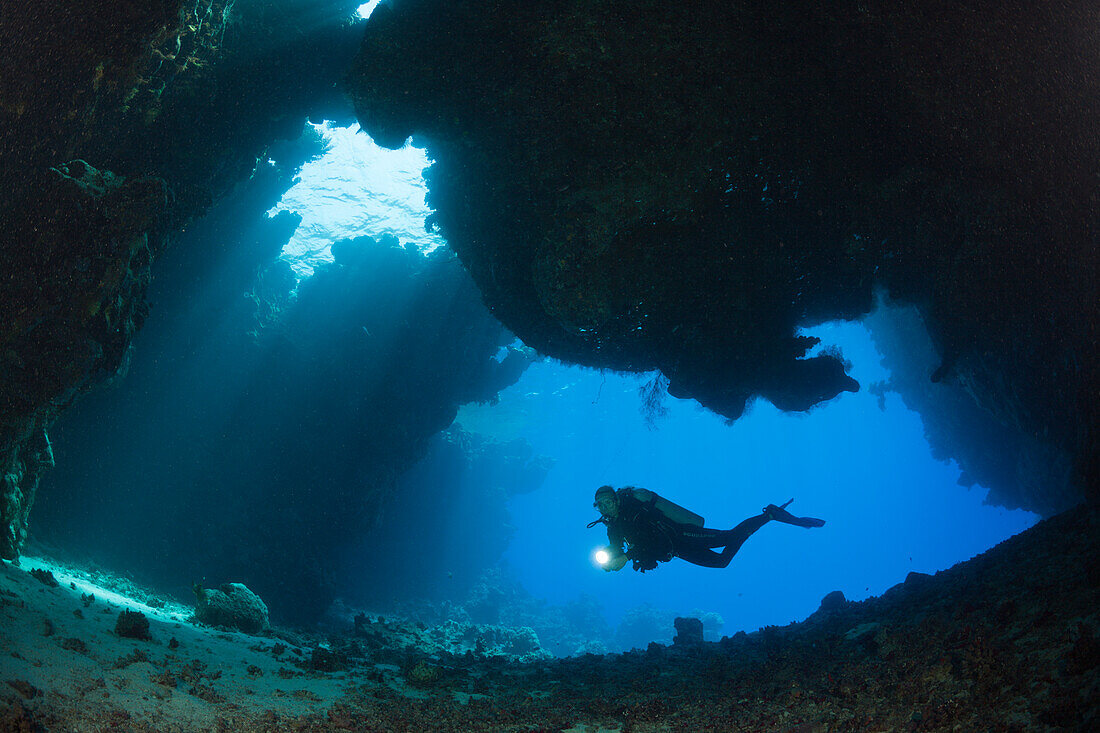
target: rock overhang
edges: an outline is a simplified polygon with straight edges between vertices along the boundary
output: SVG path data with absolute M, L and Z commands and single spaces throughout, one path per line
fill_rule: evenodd
M 1033 436 L 1039 458 L 1029 470 L 1039 475 L 1068 458 L 1078 490 L 1095 483 L 1095 451 L 1096 319 L 1079 317 L 1095 287 L 1096 217 L 1087 189 L 1100 160 L 1086 121 L 1100 121 L 1100 110 L 1077 87 L 1095 88 L 1080 60 L 1090 51 L 1076 27 L 1089 13 L 1075 6 L 1052 12 L 1036 25 L 1021 8 L 1004 8 L 993 20 L 965 6 L 934 13 L 870 3 L 810 11 L 795 4 L 578 2 L 528 3 L 410 1 L 376 11 L 348 82 L 363 128 L 391 144 L 412 134 L 424 137 L 436 162 L 426 174 L 437 225 L 473 276 L 490 308 L 525 342 L 559 359 L 620 370 L 660 369 L 670 380 L 669 390 L 734 419 L 758 395 L 787 410 L 803 410 L 856 386 L 832 355 L 805 358 L 812 341 L 798 337 L 798 327 L 825 320 L 860 318 L 871 310 L 876 286 L 920 308 L 944 364 L 931 376 L 953 382 L 991 412 L 994 421 Z M 1060 81 L 1048 85 L 1034 65 L 1059 71 Z M 1081 365 L 1076 373 L 1058 366 L 1067 359 Z

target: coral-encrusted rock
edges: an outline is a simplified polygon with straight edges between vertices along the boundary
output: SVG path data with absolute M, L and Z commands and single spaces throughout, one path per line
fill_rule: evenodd
M 0 306 L 0 448 L 0 557 L 15 559 L 25 541 L 27 519 L 41 475 L 54 464 L 46 429 L 50 422 L 81 393 L 114 376 L 124 365 L 131 339 L 146 317 L 145 293 L 151 276 L 150 264 L 163 239 L 158 223 L 167 205 L 168 196 L 165 181 L 151 177 L 122 178 L 78 159 L 53 167 L 40 182 L 33 208 L 36 214 L 4 225 L 0 245 L 4 254 Z M 6 252 L 4 238 L 17 240 L 20 245 Z
M 532 661 L 549 658 L 551 654 L 543 649 L 536 633 L 530 627 L 515 627 L 482 625 L 476 627 L 475 652 L 489 656 L 504 656 L 516 658 L 520 661 Z
M 217 589 L 197 589 L 198 600 L 194 620 L 201 623 L 232 628 L 248 633 L 256 633 L 269 628 L 268 610 L 266 604 L 254 593 L 244 585 L 239 583 L 224 583 Z
M 334 672 L 346 667 L 346 659 L 340 654 L 324 647 L 315 647 L 312 652 L 310 665 L 315 671 L 329 672 Z
M 159 0 L 152 3 L 94 3 L 74 15 L 63 7 L 47 14 L 33 3 L 4 3 L 0 27 L 0 217 L 0 509 L 0 558 L 17 559 L 25 540 L 27 517 L 44 463 L 31 460 L 53 420 L 77 395 L 114 376 L 123 366 L 131 339 L 144 320 L 149 264 L 186 225 L 252 173 L 260 156 L 277 139 L 296 138 L 310 109 L 329 120 L 346 115 L 337 85 L 363 32 L 346 19 L 352 8 L 343 0 L 295 0 L 274 10 L 265 2 Z M 262 60 L 273 36 L 287 43 L 275 64 Z
M 0 429 L 0 559 L 16 560 L 27 536 L 27 521 L 41 475 L 54 465 L 53 453 L 46 431 L 40 428 L 33 428 L 21 435 L 19 430 L 10 442 L 4 438 Z
M 120 614 L 116 623 L 115 632 L 118 636 L 126 638 L 132 638 L 142 640 L 151 640 L 149 619 L 143 614 L 137 611 L 123 610 Z
M 688 645 L 699 644 L 703 642 L 703 624 L 700 619 L 687 617 L 677 617 L 674 621 L 674 625 L 677 633 L 673 640 L 674 645 Z

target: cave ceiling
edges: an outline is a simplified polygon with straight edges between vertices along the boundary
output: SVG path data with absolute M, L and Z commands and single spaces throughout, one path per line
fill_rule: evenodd
M 1074 466 L 1074 484 L 1095 487 L 1097 202 L 1098 150 L 1097 9 L 1082 1 L 1034 11 L 1012 2 L 989 14 L 973 3 L 838 3 L 811 9 L 797 3 L 632 2 L 563 0 L 540 3 L 405 0 L 376 10 L 348 83 L 361 124 L 382 144 L 394 146 L 417 134 L 437 161 L 427 172 L 434 221 L 475 278 L 490 308 L 529 344 L 559 359 L 619 370 L 662 370 L 675 397 L 691 397 L 732 420 L 758 395 L 785 410 L 804 410 L 857 386 L 837 354 L 806 355 L 816 341 L 799 335 L 800 327 L 828 320 L 859 318 L 871 310 L 875 289 L 919 308 L 943 361 L 927 378 L 966 392 L 986 413 Z

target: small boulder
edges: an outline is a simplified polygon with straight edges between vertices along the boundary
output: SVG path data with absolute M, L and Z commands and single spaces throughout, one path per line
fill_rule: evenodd
M 196 588 L 197 603 L 194 621 L 210 625 L 227 627 L 249 633 L 257 633 L 269 629 L 268 607 L 260 598 L 243 584 L 237 583 L 224 583 L 217 589 Z
M 875 653 L 880 639 L 885 639 L 884 632 L 882 625 L 877 622 L 869 622 L 857 626 L 849 630 L 844 636 L 845 640 L 861 648 L 870 653 Z
M 674 619 L 674 625 L 677 633 L 673 640 L 673 645 L 686 645 L 699 644 L 703 642 L 703 624 L 701 620 L 697 618 L 686 617 L 678 617 Z
M 315 647 L 312 651 L 310 666 L 316 671 L 329 672 L 335 672 L 345 668 L 346 662 L 344 656 L 332 650 L 321 647 Z
M 123 610 L 120 614 L 116 623 L 115 632 L 118 636 L 126 638 L 132 638 L 142 640 L 151 640 L 150 625 L 147 617 L 140 612 L 127 610 Z
M 59 583 L 56 579 L 51 570 L 33 569 L 29 572 L 33 577 L 49 587 L 59 587 Z

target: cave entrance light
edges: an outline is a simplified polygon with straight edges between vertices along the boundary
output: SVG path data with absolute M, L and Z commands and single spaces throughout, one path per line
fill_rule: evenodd
M 357 10 L 357 17 L 364 19 L 369 19 L 374 10 L 378 7 L 382 0 L 371 0 L 359 6 Z
M 583 594 L 597 598 L 610 625 L 621 625 L 629 611 L 646 605 L 669 612 L 667 620 L 695 609 L 718 613 L 725 622 L 724 635 L 804 619 L 816 610 L 825 594 L 838 589 L 853 602 L 884 593 L 914 571 L 931 574 L 966 560 L 1036 523 L 1037 515 L 985 504 L 988 491 L 979 484 L 969 490 L 958 485 L 960 467 L 935 456 L 927 441 L 921 417 L 885 386 L 893 376 L 865 323 L 833 321 L 799 330 L 823 340 L 808 356 L 836 351 L 851 364 L 850 375 L 862 384 L 859 393 L 844 393 L 806 412 L 783 412 L 764 399 L 755 399 L 744 416 L 731 423 L 690 399 L 666 399 L 655 421 L 638 408 L 643 385 L 654 376 L 615 374 L 545 361 L 534 364 L 492 404 L 464 404 L 455 420 L 466 430 L 504 443 L 522 437 L 535 453 L 554 460 L 540 489 L 508 497 L 512 534 L 505 556 L 520 582 L 534 597 L 559 606 L 577 602 Z M 627 569 L 612 578 L 593 563 L 593 547 L 606 543 L 606 535 L 584 524 L 595 518 L 591 506 L 594 489 L 602 484 L 643 486 L 705 515 L 709 526 L 730 527 L 769 504 L 795 498 L 794 513 L 824 518 L 828 524 L 818 531 L 774 525 L 753 536 L 726 570 L 703 569 L 678 560 L 644 576 Z M 672 634 L 670 622 L 658 632 Z
M 442 236 L 425 231 L 425 220 L 432 212 L 425 202 L 427 188 L 422 172 L 431 162 L 426 151 L 407 142 L 399 149 L 389 150 L 379 146 L 355 124 L 344 128 L 325 122 L 312 127 L 326 140 L 326 153 L 304 165 L 295 184 L 266 215 L 273 216 L 284 209 L 298 213 L 303 220 L 280 255 L 292 266 L 299 279 L 309 277 L 319 264 L 332 261 L 330 246 L 337 240 L 367 235 L 376 238 L 391 233 L 403 244 L 411 244 L 426 253 L 445 245 Z

